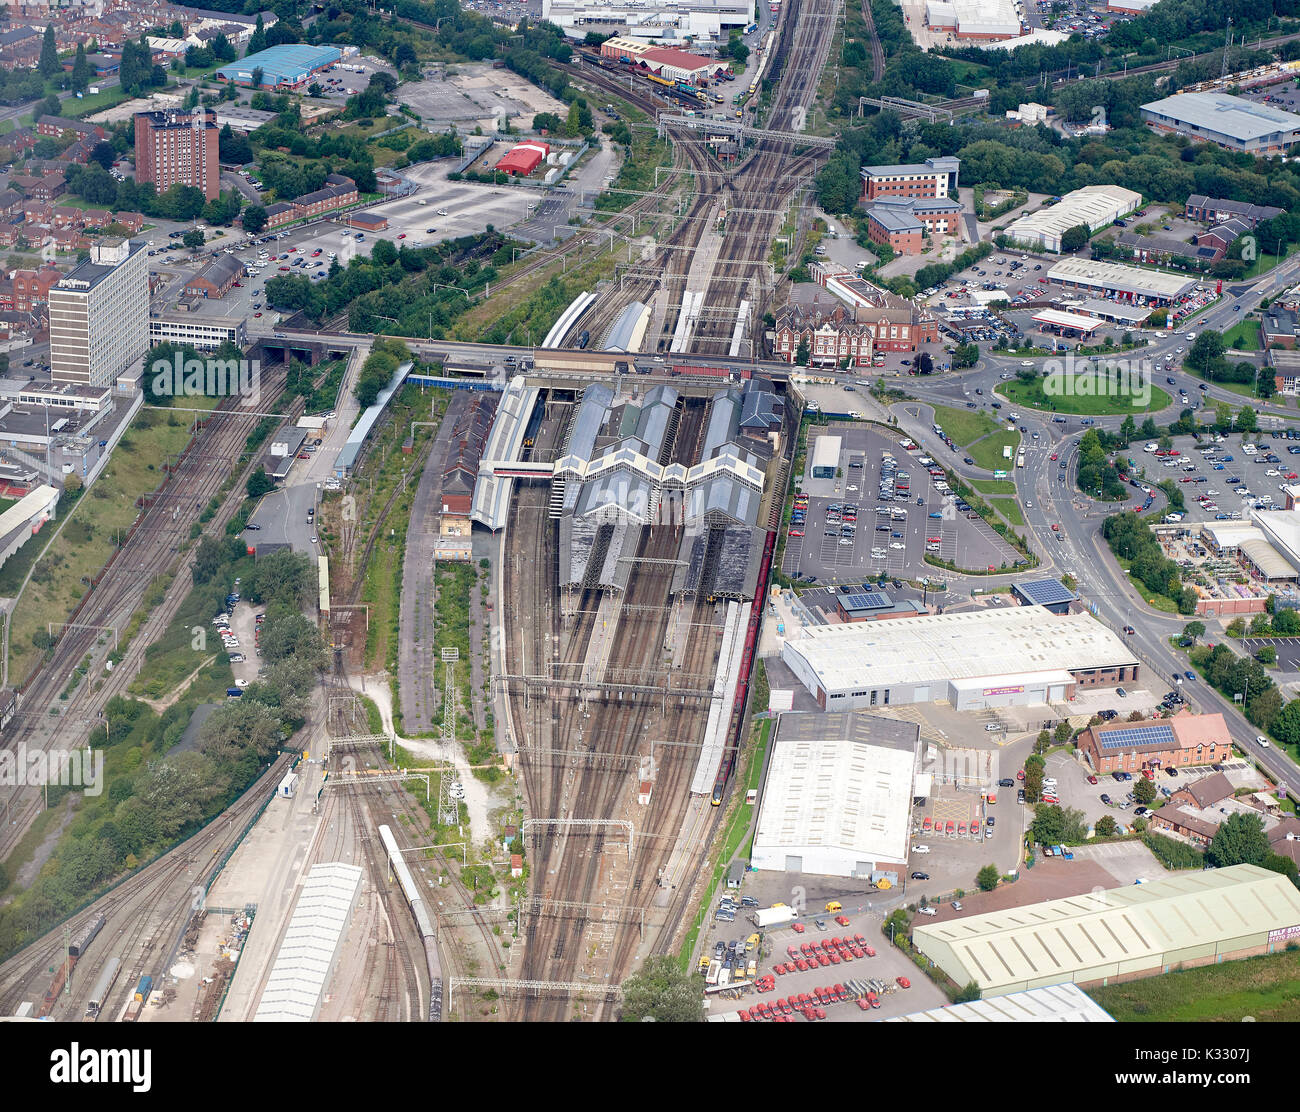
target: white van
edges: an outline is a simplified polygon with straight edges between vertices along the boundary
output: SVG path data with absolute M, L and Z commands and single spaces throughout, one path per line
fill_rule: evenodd
M 1154 442 L 1146 444 L 1143 449 L 1144 452 L 1149 454 L 1158 451 L 1158 445 Z

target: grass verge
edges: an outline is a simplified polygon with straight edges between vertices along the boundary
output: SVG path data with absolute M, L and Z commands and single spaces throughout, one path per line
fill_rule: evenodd
M 1282 952 L 1169 973 L 1136 981 L 1086 990 L 1088 995 L 1120 1022 L 1240 1022 L 1251 1016 L 1256 1022 L 1293 1022 L 1300 1019 L 1300 949 L 1289 948 Z
M 10 682 L 19 685 L 30 675 L 42 653 L 32 638 L 47 632 L 47 623 L 63 623 L 84 595 L 91 580 L 103 569 L 118 543 L 140 512 L 135 501 L 158 487 L 164 476 L 160 464 L 183 449 L 190 438 L 189 415 L 148 410 L 139 413 L 119 442 L 106 469 L 90 489 L 80 497 L 61 533 L 37 560 L 30 580 L 13 611 L 9 650 Z
M 733 809 L 727 819 L 717 843 L 719 847 L 714 857 L 711 877 L 694 925 L 687 933 L 679 957 L 683 967 L 689 971 L 689 963 L 701 930 L 706 922 L 715 894 L 729 863 L 735 855 L 751 824 L 754 814 L 752 808 L 745 803 L 745 795 L 736 789 L 733 793 L 730 805 Z M 758 787 L 770 735 L 771 719 L 761 722 L 751 737 L 754 741 L 744 758 L 746 762 L 743 779 L 746 789 Z M 743 780 L 738 776 L 735 781 L 738 786 Z
M 1132 396 L 1122 393 L 1102 393 L 1111 389 L 1110 383 L 1102 375 L 1079 375 L 1071 384 L 1076 391 L 1068 395 L 1048 396 L 1044 391 L 1043 378 L 1028 383 L 1017 380 L 1001 383 L 996 391 L 1010 403 L 1047 411 L 1088 416 L 1097 416 L 1137 414 L 1159 411 L 1172 405 L 1170 394 L 1154 386 L 1150 386 L 1151 400 L 1147 405 L 1134 405 Z M 1095 389 L 1098 393 L 1086 393 L 1090 389 Z

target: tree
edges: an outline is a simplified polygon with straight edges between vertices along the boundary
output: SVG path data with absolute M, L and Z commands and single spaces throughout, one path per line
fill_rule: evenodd
M 99 141 L 94 145 L 88 159 L 98 164 L 105 170 L 110 170 L 116 159 L 116 153 L 111 143 L 104 141 Z
M 977 872 L 976 882 L 981 891 L 987 892 L 992 891 L 998 886 L 1000 875 L 995 864 L 987 864 Z
M 1260 816 L 1234 813 L 1221 824 L 1206 852 L 1207 861 L 1221 868 L 1243 863 L 1261 865 L 1271 853 Z
M 806 338 L 801 337 L 797 347 L 795 358 L 795 363 L 800 366 L 807 366 L 810 358 L 810 347 Z
M 52 94 L 45 97 L 40 106 L 40 112 L 45 115 L 58 116 L 62 113 L 62 103 L 56 95 Z
M 1274 613 L 1272 623 L 1273 629 L 1278 635 L 1289 636 L 1300 634 L 1300 613 L 1292 609 L 1281 609 Z
M 192 249 L 197 249 L 203 245 L 205 240 L 204 232 L 197 229 L 192 229 L 183 234 L 182 241 L 185 246 Z
M 1242 432 L 1253 432 L 1257 429 L 1256 413 L 1254 409 L 1248 406 L 1242 408 L 1237 415 L 1236 421 L 1238 430 Z
M 1062 745 L 1069 741 L 1072 735 L 1073 731 L 1068 721 L 1063 720 L 1055 726 L 1054 737 L 1056 744 Z
M 953 353 L 952 364 L 954 369 L 973 367 L 977 362 L 980 354 L 978 345 L 971 343 L 963 343 L 957 345 Z
M 224 546 L 212 537 L 204 534 L 196 550 L 192 574 L 194 585 L 199 586 L 211 580 L 223 567 L 227 556 Z
M 1208 377 L 1210 371 L 1222 361 L 1225 348 L 1221 333 L 1214 330 L 1207 330 L 1199 333 L 1186 357 L 1187 365 Z
M 1134 800 L 1144 806 L 1148 806 L 1156 799 L 1157 791 L 1152 781 L 1143 776 L 1137 779 L 1133 790 Z
M 619 1018 L 626 1022 L 638 1022 L 649 1019 L 661 1022 L 703 1022 L 702 998 L 698 986 L 690 976 L 670 954 L 649 957 L 640 970 L 627 978 L 622 984 L 622 1006 Z
M 61 71 L 61 64 L 59 59 L 53 23 L 49 22 L 45 28 L 39 60 L 37 68 L 42 76 L 48 78 Z
M 73 68 L 71 72 L 71 83 L 74 90 L 80 92 L 84 92 L 93 76 L 93 72 L 87 60 L 84 44 L 78 43 L 75 54 Z
M 252 69 L 250 85 L 254 90 L 262 89 L 265 75 L 263 68 L 259 66 Z
M 266 49 L 266 34 L 260 13 L 256 21 L 255 26 L 249 41 L 245 57 L 250 56 Z
M 1040 754 L 1045 752 L 1051 745 L 1051 734 L 1047 729 L 1042 729 L 1037 736 L 1034 747 L 1034 752 Z
M 1050 844 L 1081 841 L 1086 832 L 1083 812 L 1073 808 L 1064 808 L 1058 805 L 1037 806 L 1034 821 L 1031 828 L 1036 842 Z
M 1089 241 L 1091 234 L 1090 229 L 1085 225 L 1075 225 L 1065 230 L 1061 237 L 1061 253 L 1070 253 L 1076 251 Z
M 1106 837 L 1113 836 L 1117 831 L 1117 824 L 1113 816 L 1107 814 L 1101 816 L 1096 822 L 1094 828 L 1095 835 L 1099 837 Z
M 972 981 L 967 984 L 954 995 L 953 1000 L 954 1004 L 973 1002 L 980 1000 L 982 996 L 982 992 L 977 982 Z
M 258 498 L 274 489 L 274 482 L 266 473 L 264 467 L 259 465 L 255 471 L 249 478 L 246 485 L 247 493 L 250 498 Z
M 267 221 L 267 213 L 263 206 L 255 204 L 249 206 L 243 210 L 241 219 L 244 230 L 250 234 L 256 235 L 265 228 Z
M 1189 623 L 1184 627 L 1183 634 L 1195 641 L 1205 634 L 1206 628 L 1203 622 L 1198 620 Z

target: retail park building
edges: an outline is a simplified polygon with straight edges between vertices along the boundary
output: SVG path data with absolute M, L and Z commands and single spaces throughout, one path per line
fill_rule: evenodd
M 1055 615 L 1039 605 L 810 628 L 785 642 L 782 658 L 823 709 L 839 711 L 947 700 L 957 711 L 1066 702 L 1082 687 L 1108 687 L 1135 682 L 1139 678 L 1140 662 L 1122 640 L 1088 614 Z

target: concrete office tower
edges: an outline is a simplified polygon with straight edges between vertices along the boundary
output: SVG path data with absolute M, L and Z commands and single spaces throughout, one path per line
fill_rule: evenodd
M 215 112 L 207 109 L 198 109 L 191 111 L 167 110 L 135 114 L 136 182 L 153 182 L 157 193 L 161 194 L 175 184 L 186 184 L 201 190 L 209 201 L 219 194 L 218 131 Z
M 143 356 L 148 346 L 149 320 L 148 268 L 145 242 L 111 238 L 92 246 L 90 260 L 78 266 L 49 290 L 49 305 L 52 378 L 56 381 L 95 385 L 112 385 L 120 374 Z

